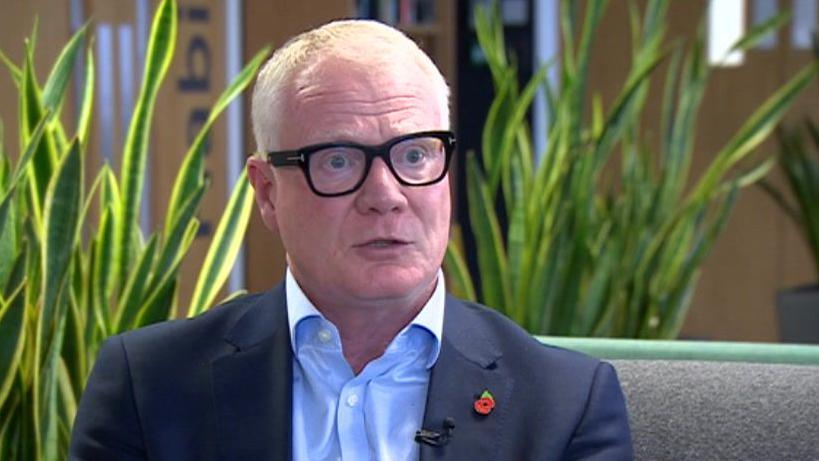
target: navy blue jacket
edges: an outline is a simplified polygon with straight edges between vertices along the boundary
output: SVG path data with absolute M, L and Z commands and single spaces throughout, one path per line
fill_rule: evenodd
M 290 460 L 291 439 L 292 356 L 283 283 L 265 293 L 243 297 L 192 319 L 166 322 L 110 338 L 102 348 L 79 405 L 71 440 L 70 458 L 74 460 Z M 442 430 L 444 418 L 451 417 L 456 423 L 449 442 L 441 447 L 421 446 L 421 460 L 629 460 L 633 458 L 626 406 L 613 366 L 578 353 L 541 345 L 522 329 L 490 309 L 447 296 L 441 353 L 431 373 L 424 423 L 425 429 Z M 497 404 L 491 413 L 482 416 L 473 409 L 474 402 L 484 390 L 490 390 Z

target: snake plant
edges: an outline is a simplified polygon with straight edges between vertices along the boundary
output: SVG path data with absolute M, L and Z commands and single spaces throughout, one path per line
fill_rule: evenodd
M 16 64 L 0 53 L 3 62 L 19 92 L 19 152 L 13 157 L 5 150 L 0 151 L 0 459 L 50 460 L 66 458 L 70 431 L 78 401 L 101 343 L 111 335 L 178 315 L 179 264 L 184 260 L 199 225 L 196 215 L 207 187 L 203 159 L 207 136 L 222 111 L 248 86 L 268 52 L 267 48 L 256 55 L 214 103 L 206 121 L 181 162 L 162 228 L 144 235 L 139 225 L 139 212 L 145 178 L 151 124 L 159 91 L 173 56 L 177 32 L 177 6 L 173 0 L 162 0 L 155 12 L 148 42 L 142 83 L 122 151 L 119 173 L 107 165 L 88 173 L 85 159 L 94 103 L 94 60 L 87 26 L 80 29 L 63 48 L 44 83 L 35 78 L 33 39 L 28 41 L 22 63 Z M 200 272 L 189 314 L 198 314 L 212 304 L 234 261 L 252 208 L 252 197 L 246 181 L 240 178 L 221 218 Z M 87 58 L 79 73 L 85 86 L 78 99 L 80 109 L 75 132 L 62 125 L 60 114 L 71 74 L 83 52 Z M 7 144 L 0 134 L 0 149 Z

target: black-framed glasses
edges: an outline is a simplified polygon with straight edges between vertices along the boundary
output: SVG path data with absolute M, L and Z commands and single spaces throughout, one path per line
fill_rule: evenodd
M 364 182 L 376 157 L 381 158 L 399 183 L 406 186 L 424 186 L 436 183 L 445 178 L 456 143 L 454 134 L 449 131 L 425 131 L 399 136 L 377 146 L 366 145 L 350 142 L 323 143 L 304 147 L 297 150 L 266 152 L 267 160 L 273 167 L 298 166 L 303 170 L 306 179 L 312 191 L 320 196 L 329 197 L 341 196 L 356 191 Z

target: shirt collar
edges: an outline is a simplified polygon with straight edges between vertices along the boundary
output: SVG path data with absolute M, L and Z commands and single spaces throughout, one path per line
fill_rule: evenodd
M 436 362 L 440 352 L 443 329 L 445 298 L 445 280 L 442 270 L 438 269 L 436 288 L 431 297 L 416 316 L 397 336 L 405 334 L 413 325 L 429 331 L 433 338 L 433 349 L 427 364 L 428 369 Z M 293 276 L 288 266 L 285 276 L 285 283 L 290 340 L 294 355 L 297 355 L 296 331 L 301 321 L 311 317 L 318 317 L 324 320 L 323 316 L 307 297 Z

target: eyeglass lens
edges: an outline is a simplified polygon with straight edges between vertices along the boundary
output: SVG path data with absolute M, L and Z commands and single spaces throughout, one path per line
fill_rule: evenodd
M 309 159 L 309 173 L 314 186 L 319 192 L 329 194 L 341 193 L 355 188 L 366 174 L 367 158 L 363 150 L 353 147 L 332 147 L 314 152 Z M 389 160 L 392 171 L 403 181 L 409 184 L 422 184 L 432 182 L 440 178 L 446 167 L 446 155 L 443 141 L 434 137 L 421 137 L 404 140 L 392 146 L 389 152 Z

